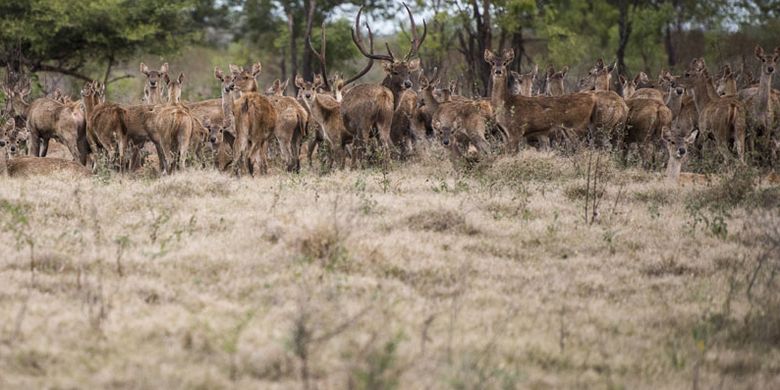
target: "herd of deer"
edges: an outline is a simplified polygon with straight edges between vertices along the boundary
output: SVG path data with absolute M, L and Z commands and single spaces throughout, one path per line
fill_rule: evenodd
M 307 43 L 321 64 L 321 72 L 311 82 L 296 76 L 297 98 L 283 95 L 288 85 L 277 80 L 261 94 L 256 79 L 263 69 L 259 62 L 246 69 L 231 64 L 227 73 L 216 67 L 214 76 L 221 84 L 221 98 L 191 103 L 180 101 L 184 74 L 171 79 L 166 63 L 157 71 L 142 63 L 139 70 L 146 76 L 143 104 L 123 105 L 105 100 L 105 86 L 98 82 L 86 83 L 77 102 L 58 92 L 27 103 L 30 82 L 4 86 L 7 119 L 0 133 L 0 172 L 17 176 L 56 168 L 89 175 L 99 156 L 105 156 L 118 171 L 132 171 L 143 165 L 143 146 L 153 144 L 162 174 L 184 167 L 193 155 L 210 155 L 217 169 L 241 175 L 268 172 L 268 148 L 275 139 L 288 171 L 299 171 L 302 142 L 309 137 L 307 152 L 310 164 L 315 148 L 327 156 L 327 162 L 344 168 L 348 157 L 355 168 L 363 165 L 369 147 L 380 151 L 383 159 L 422 150 L 430 139 L 437 139 L 450 151 L 452 159 L 491 153 L 490 136 L 503 140 L 505 150 L 512 154 L 525 141 L 541 148 L 567 147 L 580 142 L 618 147 L 624 157 L 633 143 L 638 147 L 643 164 L 648 165 L 656 145 L 664 144 L 668 152 L 667 175 L 676 180 L 688 155 L 688 146 L 710 144 L 725 157 L 745 164 L 747 152 L 763 163 L 774 166 L 780 146 L 780 93 L 770 87 L 780 51 L 779 47 L 769 56 L 758 46 L 754 53 L 761 62 L 760 82 L 738 89 L 737 76 L 726 66 L 714 83 L 703 59 L 695 59 L 681 77 L 663 71 L 655 84 L 644 72 L 629 80 L 621 75 L 613 86 L 613 67 L 599 59 L 577 86 L 578 92 L 566 92 L 565 83 L 568 67 L 556 72 L 551 66 L 541 78 L 536 66 L 526 75 L 509 70 L 515 52 L 506 49 L 500 55 L 486 49 L 483 59 L 491 65 L 491 97 L 472 99 L 458 95 L 455 82 L 442 88 L 438 75 L 425 76 L 416 55 L 428 32 L 424 22 L 420 37 L 411 10 L 406 6 L 411 22 L 411 49 L 404 57 L 396 57 L 387 46 L 387 54 L 375 54 L 372 33 L 367 23 L 369 46 L 364 45 L 360 30 L 361 9 L 357 15 L 351 38 L 368 62 L 362 71 L 346 81 L 339 75 L 328 79 L 325 57 L 326 36 L 323 30 L 319 52 L 307 37 Z M 383 63 L 386 76 L 380 84 L 350 85 L 371 70 L 375 60 Z M 75 161 L 45 158 L 51 138 L 67 146 Z M 16 156 L 26 143 L 29 156 Z M 420 80 L 416 91 L 412 78 Z

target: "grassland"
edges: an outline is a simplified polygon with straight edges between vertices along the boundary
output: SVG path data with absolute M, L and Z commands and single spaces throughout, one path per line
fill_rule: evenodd
M 528 151 L 468 169 L 454 169 L 440 151 L 428 159 L 394 165 L 386 175 L 377 170 L 337 172 L 322 176 L 308 169 L 296 176 L 276 171 L 267 177 L 239 179 L 196 169 L 159 179 L 108 175 L 76 181 L 66 176 L 0 180 L 0 388 L 266 388 L 461 389 L 484 388 L 780 388 L 780 290 L 773 274 L 780 268 L 780 188 L 758 184 L 749 172 L 727 172 L 706 186 L 680 186 L 665 182 L 659 174 L 617 167 L 607 156 L 594 165 L 593 155 L 562 156 Z M 596 214 L 584 208 L 596 199 Z

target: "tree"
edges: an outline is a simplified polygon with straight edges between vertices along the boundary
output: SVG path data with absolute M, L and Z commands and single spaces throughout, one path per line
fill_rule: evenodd
M 192 0 L 168 0 L 162 3 L 154 0 L 104 0 L 63 2 L 59 0 L 28 0 L 15 2 L 5 1 L 0 4 L 0 65 L 19 73 L 24 65 L 32 71 L 56 72 L 84 80 L 94 79 L 83 70 L 88 64 L 96 62 L 106 64 L 101 79 L 108 84 L 118 79 L 110 79 L 112 67 L 120 60 L 126 58 L 140 50 L 156 54 L 168 54 L 195 38 L 198 27 L 192 15 L 198 9 Z

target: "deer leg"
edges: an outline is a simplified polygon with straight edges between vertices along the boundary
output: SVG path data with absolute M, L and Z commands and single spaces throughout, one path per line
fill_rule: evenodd
M 50 138 L 42 138 L 41 143 L 41 148 L 40 152 L 39 157 L 46 157 L 48 151 L 49 141 L 50 143 Z
M 158 155 L 159 163 L 162 175 L 167 175 L 169 172 L 169 167 L 167 159 L 167 152 L 164 147 L 158 134 L 153 132 L 150 134 L 150 138 L 155 147 L 156 151 Z
M 188 158 L 192 132 L 186 129 L 183 131 L 181 131 L 178 137 L 178 141 L 179 165 L 180 169 L 184 169 L 186 166 L 186 162 L 187 158 Z

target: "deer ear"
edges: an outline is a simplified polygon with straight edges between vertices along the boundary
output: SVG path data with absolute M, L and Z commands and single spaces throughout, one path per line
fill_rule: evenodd
M 165 83 L 166 84 L 170 84 L 171 81 L 167 73 L 164 73 L 163 75 L 163 79 Z
M 553 74 L 554 76 L 555 70 L 554 65 L 550 64 L 547 69 L 547 76 L 548 78 L 552 77 Z
M 285 91 L 287 89 L 289 82 L 289 78 L 288 78 L 280 85 L 280 89 L 281 91 Z
M 279 79 L 275 79 L 273 83 L 272 82 L 273 89 L 279 89 L 280 85 L 281 85 L 281 81 Z
M 224 75 L 222 71 L 219 67 L 215 67 L 214 72 L 215 78 L 221 81 L 224 81 Z
M 510 49 L 505 49 L 502 56 L 504 65 L 511 63 L 514 59 L 515 54 L 513 48 L 508 48 Z
M 241 73 L 242 71 L 243 70 L 239 67 L 233 64 L 229 64 L 229 69 L 232 74 L 236 75 Z
M 569 71 L 569 67 L 568 66 L 564 66 L 564 67 L 560 72 L 561 74 L 565 76 L 568 72 Z
M 409 61 L 408 65 L 409 71 L 413 72 L 419 70 L 421 66 L 420 65 L 420 59 L 418 58 L 412 59 L 414 60 Z
M 301 88 L 303 88 L 305 82 L 302 76 L 300 75 L 296 75 L 295 79 L 295 83 L 296 87 Z
M 686 144 L 692 144 L 695 140 L 698 134 L 698 130 L 693 130 L 684 140 Z
M 140 72 L 148 76 L 149 72 L 149 70 L 148 66 L 143 63 L 140 63 Z
M 164 63 L 160 68 L 160 73 L 167 74 L 169 69 L 169 67 L 168 63 Z
M 485 49 L 484 54 L 484 60 L 489 63 L 493 64 L 494 63 L 496 58 L 494 53 L 489 49 Z
M 259 75 L 261 72 L 262 68 L 262 64 L 260 62 L 256 62 L 258 63 L 253 64 L 252 69 L 252 75 L 255 77 L 259 76 Z
M 616 68 L 617 64 L 617 59 L 615 62 L 610 64 L 607 68 L 608 71 L 611 72 Z
M 764 58 L 764 51 L 762 47 L 758 45 L 755 46 L 754 52 L 755 56 L 760 60 L 763 60 Z
M 185 78 L 184 74 L 183 73 L 179 73 L 181 74 L 179 75 L 177 81 L 180 83 L 178 84 L 182 84 Z
M 638 73 L 633 80 L 633 82 L 638 85 L 642 78 L 641 75 L 642 75 L 640 71 L 639 75 Z
M 627 80 L 625 76 L 623 75 L 619 75 L 619 80 L 621 84 L 625 84 Z

